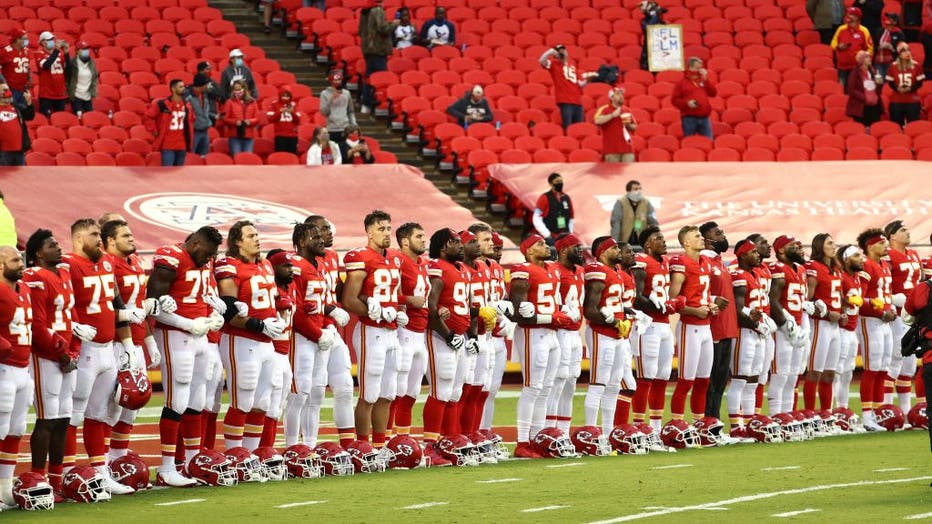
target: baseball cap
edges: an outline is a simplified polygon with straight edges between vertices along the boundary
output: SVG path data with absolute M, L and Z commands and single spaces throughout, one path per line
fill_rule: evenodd
M 862 12 L 861 9 L 852 6 L 846 9 L 846 14 L 849 15 L 853 15 L 857 17 L 859 20 L 862 16 Z
M 23 37 L 27 35 L 26 31 L 25 30 L 20 28 L 21 29 L 14 29 L 11 34 L 11 41 L 14 41 Z
M 472 89 L 472 94 L 476 96 L 480 96 L 484 94 L 484 91 L 481 85 L 475 85 Z
M 229 58 L 239 57 L 243 57 L 245 56 L 243 52 L 239 49 L 238 48 L 230 51 L 229 56 Z
M 54 40 L 54 34 L 48 31 L 45 31 L 41 33 L 39 37 L 39 41 L 50 40 Z
M 82 40 L 77 42 L 75 47 L 79 50 L 84 49 L 89 49 L 90 47 L 89 43 L 85 41 Z
M 194 76 L 193 83 L 193 87 L 202 87 L 210 83 L 210 78 L 206 75 L 202 73 L 199 73 Z
M 197 69 L 198 71 L 202 71 L 208 68 L 211 68 L 211 63 L 207 61 L 202 61 L 197 64 Z

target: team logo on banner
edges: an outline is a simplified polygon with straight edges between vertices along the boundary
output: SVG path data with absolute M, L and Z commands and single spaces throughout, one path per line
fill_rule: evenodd
M 239 220 L 249 220 L 255 224 L 263 242 L 280 243 L 290 247 L 293 228 L 296 222 L 303 222 L 305 218 L 311 214 L 308 210 L 279 203 L 232 195 L 183 192 L 176 193 L 155 193 L 140 195 L 131 198 L 124 203 L 124 209 L 138 219 L 151 224 L 186 233 L 191 233 L 203 226 L 213 226 L 225 234 L 229 227 Z

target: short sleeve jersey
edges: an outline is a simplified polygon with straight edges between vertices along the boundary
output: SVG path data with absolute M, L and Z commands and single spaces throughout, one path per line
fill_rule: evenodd
M 560 284 L 559 288 L 561 297 L 561 303 L 565 305 L 575 304 L 581 313 L 583 308 L 584 298 L 585 271 L 582 266 L 576 266 L 572 269 L 569 269 L 555 261 L 553 264 L 554 270 L 560 280 Z M 581 326 L 581 321 L 573 323 L 559 329 L 573 331 L 578 331 Z
M 406 296 L 424 297 L 425 301 L 424 307 L 416 308 L 409 305 L 405 310 L 410 322 L 404 327 L 409 331 L 420 333 L 424 333 L 428 325 L 428 311 L 426 300 L 430 291 L 430 284 L 428 270 L 428 260 L 420 257 L 416 260 L 404 255 L 401 265 L 401 295 Z
M 816 279 L 816 287 L 813 297 L 814 300 L 822 300 L 826 305 L 829 312 L 841 313 L 842 303 L 841 279 L 837 271 L 829 268 L 821 262 L 813 260 L 806 262 L 806 270 L 807 278 L 812 278 Z
M 468 331 L 470 323 L 470 287 L 469 274 L 459 263 L 454 264 L 442 259 L 436 259 L 429 262 L 428 273 L 431 279 L 441 279 L 443 287 L 437 301 L 437 306 L 447 308 L 451 316 L 444 322 L 451 332 L 462 335 Z
M 847 320 L 844 324 L 840 324 L 840 328 L 850 331 L 854 331 L 857 327 L 859 312 L 859 307 L 848 304 L 847 300 L 849 296 L 861 296 L 863 299 L 862 288 L 862 284 L 857 274 L 851 275 L 845 272 L 841 272 L 842 292 L 844 296 L 843 305 L 843 313 L 847 316 Z
M 659 261 L 645 253 L 637 253 L 635 256 L 635 262 L 634 269 L 645 271 L 645 276 L 643 290 L 643 296 L 648 297 L 655 297 L 665 304 L 669 299 L 670 271 L 666 258 L 662 257 Z M 656 322 L 667 324 L 669 323 L 669 314 L 652 311 L 647 314 Z
M 883 260 L 877 262 L 866 258 L 863 269 L 859 274 L 862 286 L 864 302 L 860 310 L 861 316 L 878 318 L 882 317 L 884 312 L 892 308 L 892 296 L 890 292 L 892 279 L 889 264 Z M 879 310 L 871 303 L 876 298 L 883 299 L 883 304 Z
M 903 252 L 891 248 L 889 251 L 890 267 L 892 280 L 892 294 L 898 294 L 900 293 L 907 294 L 911 293 L 920 280 L 922 275 L 922 266 L 920 258 L 917 252 L 911 249 L 907 249 Z
M 70 272 L 75 299 L 75 306 L 73 310 L 73 320 L 94 327 L 97 331 L 93 341 L 100 344 L 111 342 L 115 340 L 116 315 L 113 304 L 116 293 L 115 277 L 113 271 L 113 264 L 110 256 L 105 254 L 96 262 L 87 259 L 74 254 L 68 254 L 63 257 L 63 263 L 67 265 Z
M 772 273 L 768 265 L 764 264 L 753 269 L 753 273 L 757 278 L 759 282 L 761 290 L 760 307 L 761 311 L 768 315 L 770 314 L 770 300 L 769 295 L 772 283 Z
M 607 308 L 614 312 L 615 319 L 620 320 L 625 318 L 623 306 L 625 289 L 623 281 L 618 271 L 599 262 L 595 262 L 586 265 L 584 269 L 584 278 L 586 283 L 595 282 L 600 282 L 604 284 L 598 304 L 600 310 Z M 619 339 L 620 337 L 616 328 L 612 326 L 594 324 L 588 324 L 593 331 L 607 337 Z
M 277 337 L 272 340 L 275 352 L 284 355 L 289 355 L 292 346 L 293 328 L 294 306 L 292 310 L 279 312 L 279 314 L 287 323 L 286 329 Z M 278 287 L 277 289 L 279 296 L 289 297 L 297 305 L 297 288 L 295 282 L 293 281 L 285 287 Z
M 308 260 L 295 254 L 292 258 L 293 270 L 293 275 L 298 307 L 293 318 L 293 327 L 295 332 L 312 341 L 318 341 L 324 322 L 324 311 L 328 289 L 325 277 L 319 272 L 320 261 L 316 267 Z
M 732 284 L 734 288 L 746 287 L 744 306 L 751 309 L 756 309 L 763 312 L 762 301 L 763 289 L 757 271 L 748 271 L 735 265 L 728 269 L 732 278 Z
M 401 285 L 401 260 L 404 255 L 399 252 L 389 249 L 383 254 L 368 247 L 349 251 L 344 258 L 344 265 L 348 275 L 354 272 L 362 271 L 366 274 L 360 291 L 364 302 L 371 297 L 376 299 L 382 307 L 399 307 L 399 292 Z M 360 316 L 359 321 L 366 325 L 391 329 L 395 329 L 398 325 L 394 322 L 388 323 L 381 319 L 373 321 L 367 316 Z
M 188 252 L 180 245 L 168 245 L 157 249 L 153 259 L 153 265 L 156 269 L 160 267 L 173 271 L 176 275 L 169 288 L 168 295 L 174 299 L 178 307 L 175 314 L 185 318 L 192 319 L 209 316 L 210 308 L 203 299 L 204 295 L 208 293 L 215 281 L 213 274 L 213 263 L 209 262 L 198 268 Z M 157 323 L 158 326 L 168 329 L 177 330 L 175 327 Z
M 7 340 L 12 346 L 10 354 L 3 358 L 0 363 L 10 366 L 24 368 L 28 366 L 31 351 L 32 339 L 32 310 L 29 290 L 29 286 L 21 282 L 16 282 L 15 289 L 0 283 L 0 336 Z
M 798 325 L 802 321 L 802 304 L 806 300 L 805 287 L 805 274 L 802 266 L 794 267 L 778 261 L 769 264 L 770 269 L 773 280 L 783 280 L 784 282 L 780 300 L 784 313 L 792 316 Z
M 56 333 L 70 344 L 72 337 L 72 311 L 75 301 L 69 272 L 63 268 L 53 271 L 39 267 L 31 267 L 26 269 L 22 280 L 30 289 L 33 318 L 33 340 L 34 352 L 41 357 L 51 360 L 57 360 L 53 350 L 51 334 Z M 70 350 L 69 355 L 76 359 L 80 351 Z
M 708 259 L 701 255 L 697 261 L 684 254 L 672 257 L 669 261 L 670 273 L 682 273 L 685 277 L 679 295 L 686 297 L 686 305 L 690 307 L 697 307 L 708 306 L 712 303 L 710 291 L 711 275 L 711 267 Z M 683 323 L 689 325 L 710 325 L 710 317 L 703 319 L 691 315 L 681 314 L 680 318 Z
M 253 262 L 246 262 L 234 257 L 224 257 L 216 261 L 215 276 L 219 285 L 224 279 L 232 279 L 238 289 L 235 299 L 248 305 L 248 317 L 262 320 L 276 317 L 275 302 L 278 292 L 274 277 L 274 271 L 270 263 L 264 259 Z M 261 333 L 256 333 L 245 328 L 226 324 L 225 329 L 229 335 L 242 337 L 265 342 L 272 341 L 269 337 Z
M 513 267 L 511 274 L 512 282 L 519 280 L 524 280 L 528 282 L 527 301 L 535 305 L 535 315 L 551 315 L 558 311 L 558 299 L 560 281 L 549 266 L 543 267 L 530 263 L 523 263 Z M 551 326 L 536 326 L 540 327 L 553 327 Z
M 126 307 L 142 308 L 142 301 L 146 295 L 146 285 L 148 278 L 139 255 L 133 254 L 126 258 L 113 256 L 112 259 L 118 292 Z M 134 344 L 141 345 L 146 335 L 145 324 L 131 324 L 130 327 Z

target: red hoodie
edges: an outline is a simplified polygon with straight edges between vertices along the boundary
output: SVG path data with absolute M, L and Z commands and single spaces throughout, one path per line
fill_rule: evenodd
M 267 112 L 267 116 L 268 122 L 273 123 L 276 137 L 297 137 L 303 114 L 297 111 L 294 103 L 291 98 L 291 93 L 284 89 L 280 94 L 279 99 L 273 102 Z M 289 108 L 291 112 L 283 112 L 283 108 Z M 287 103 L 283 98 L 286 93 L 288 97 Z
M 714 82 L 711 78 L 707 78 L 703 81 L 697 78 L 691 78 L 688 70 L 683 78 L 675 85 L 671 100 L 673 105 L 681 111 L 682 116 L 703 117 L 709 117 L 712 107 L 708 98 L 716 96 L 717 90 Z M 688 100 L 696 100 L 698 106 L 693 108 L 688 105 Z

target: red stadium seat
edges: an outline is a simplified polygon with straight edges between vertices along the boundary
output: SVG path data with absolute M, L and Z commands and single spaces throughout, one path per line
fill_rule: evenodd
M 267 164 L 272 165 L 299 165 L 299 158 L 294 154 L 287 152 L 272 152 L 267 158 Z
M 89 166 L 115 166 L 117 165 L 114 158 L 111 154 L 100 152 L 91 152 L 86 157 L 86 164 Z
M 670 152 L 664 149 L 656 148 L 648 148 L 639 152 L 638 157 L 638 162 L 671 162 L 671 156 Z
M 892 148 L 904 148 L 912 151 L 913 143 L 911 138 L 904 134 L 888 134 L 879 139 L 879 146 L 882 151 Z
M 766 149 L 775 152 L 779 150 L 780 146 L 779 140 L 775 137 L 765 134 L 752 136 L 747 139 L 747 146 L 748 150 L 753 148 L 760 149 Z
M 877 150 L 875 149 L 864 147 L 857 147 L 852 149 L 849 149 L 846 156 L 846 160 L 878 160 Z
M 499 155 L 499 159 L 502 163 L 515 164 L 523 164 L 532 163 L 532 157 L 526 150 L 520 149 L 513 149 L 504 151 Z
M 881 160 L 913 160 L 914 156 L 910 149 L 903 147 L 892 147 L 883 150 L 881 154 Z
M 878 139 L 880 139 L 889 134 L 903 134 L 903 128 L 898 124 L 894 122 L 884 120 L 876 122 L 870 126 L 870 135 Z
M 702 162 L 706 161 L 706 154 L 703 150 L 688 147 L 677 150 L 673 154 L 673 161 L 678 162 Z
M 839 161 L 844 160 L 844 152 L 840 149 L 829 147 L 822 148 L 818 148 L 814 149 L 809 160 L 816 161 Z
M 843 121 L 835 124 L 834 129 L 835 133 L 847 137 L 861 134 L 861 135 L 865 134 L 865 129 L 863 124 L 851 121 Z
M 47 138 L 38 138 L 32 141 L 32 151 L 52 155 L 56 155 L 62 151 L 61 142 Z
M 55 157 L 43 152 L 32 151 L 32 152 L 27 153 L 25 158 L 27 166 L 56 166 Z
M 788 148 L 782 148 L 777 154 L 776 160 L 780 162 L 801 162 L 810 160 L 810 155 L 808 150 L 790 147 Z
M 586 148 L 587 149 L 580 149 L 570 152 L 568 156 L 568 161 L 572 163 L 587 162 L 600 162 L 602 158 L 601 154 L 594 150 Z
M 708 153 L 707 160 L 711 162 L 736 162 L 741 161 L 741 152 L 733 149 L 722 149 L 716 148 Z
M 813 146 L 813 141 L 806 135 L 796 133 L 794 134 L 789 134 L 782 137 L 780 141 L 781 149 L 792 148 L 803 150 L 808 152 L 812 150 Z
M 546 147 L 544 140 L 538 137 L 532 136 L 527 136 L 514 139 L 515 148 L 525 150 L 530 152 L 538 149 L 542 149 Z
M 63 152 L 56 155 L 56 166 L 86 166 L 85 154 L 73 152 Z
M 742 158 L 744 162 L 763 161 L 774 161 L 775 159 L 774 151 L 768 149 L 757 147 L 749 147 L 744 153 Z
M 80 154 L 81 155 L 85 155 L 93 151 L 91 144 L 83 139 L 75 138 L 68 138 L 62 144 L 63 152 Z

